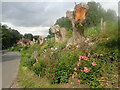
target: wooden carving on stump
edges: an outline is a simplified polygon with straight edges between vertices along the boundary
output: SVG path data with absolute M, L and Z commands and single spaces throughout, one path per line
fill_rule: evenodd
M 39 36 L 39 41 L 41 46 L 44 42 L 44 38 L 41 36 Z
M 84 32 L 84 26 L 86 18 L 86 15 L 88 10 L 88 6 L 86 4 L 82 3 L 78 4 L 77 4 L 74 9 L 74 11 L 68 11 L 67 10 L 66 15 L 72 23 L 73 30 L 73 34 L 72 39 L 71 37 L 68 43 L 74 44 L 79 43 L 81 43 L 85 41 Z
M 63 26 L 61 29 L 59 25 L 53 25 L 55 26 L 51 26 L 50 29 L 53 34 L 54 32 L 55 37 L 55 41 L 58 42 L 66 40 L 66 30 Z

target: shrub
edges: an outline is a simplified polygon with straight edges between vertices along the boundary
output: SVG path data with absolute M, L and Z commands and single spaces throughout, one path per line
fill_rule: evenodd
M 46 67 L 45 62 L 41 61 L 39 62 L 35 62 L 32 67 L 32 69 L 35 73 L 36 74 L 41 77 L 44 77 L 45 75 L 45 69 Z
M 69 79 L 70 72 L 69 68 L 64 64 L 66 63 L 55 63 L 57 64 L 53 64 L 49 66 L 47 78 L 50 79 L 50 80 L 52 84 L 59 83 L 67 83 L 68 81 L 68 77 Z

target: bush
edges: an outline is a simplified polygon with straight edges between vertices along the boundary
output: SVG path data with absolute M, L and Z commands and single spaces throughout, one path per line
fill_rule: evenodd
M 41 62 L 34 62 L 32 68 L 32 69 L 35 73 L 36 74 L 41 77 L 44 77 L 45 75 L 45 70 L 46 66 L 44 61 L 39 61 Z
M 68 81 L 68 80 L 70 73 L 69 68 L 64 64 L 66 63 L 58 63 L 60 64 L 57 63 L 55 64 L 50 65 L 48 69 L 48 73 L 47 78 L 50 79 L 50 80 L 52 84 L 59 83 L 67 83 Z

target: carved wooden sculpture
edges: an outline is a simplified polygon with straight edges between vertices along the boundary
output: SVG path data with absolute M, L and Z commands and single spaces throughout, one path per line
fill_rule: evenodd
M 55 26 L 51 26 L 50 29 L 53 34 L 54 32 L 55 38 L 56 43 L 57 42 L 64 41 L 66 38 L 66 30 L 63 26 L 61 29 L 59 25 L 53 25 Z
M 71 39 L 70 39 L 68 43 L 74 44 L 79 43 L 81 43 L 85 41 L 84 32 L 84 26 L 86 18 L 86 15 L 88 10 L 88 6 L 86 4 L 82 3 L 81 3 L 77 5 L 76 5 L 73 12 L 72 11 L 68 11 L 67 10 L 66 15 L 72 23 L 73 31 L 73 35 Z
M 42 45 L 44 42 L 44 38 L 41 36 L 39 36 L 40 45 Z

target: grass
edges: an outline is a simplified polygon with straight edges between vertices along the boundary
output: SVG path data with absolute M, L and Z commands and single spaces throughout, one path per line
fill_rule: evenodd
M 49 80 L 48 79 L 44 77 L 45 78 L 41 78 L 35 74 L 34 73 L 34 72 L 30 70 L 26 67 L 20 67 L 18 79 L 17 77 L 17 81 L 21 87 L 22 86 L 24 88 L 89 88 L 89 86 L 88 85 L 75 83 L 69 84 L 71 83 L 63 84 L 50 84 Z

